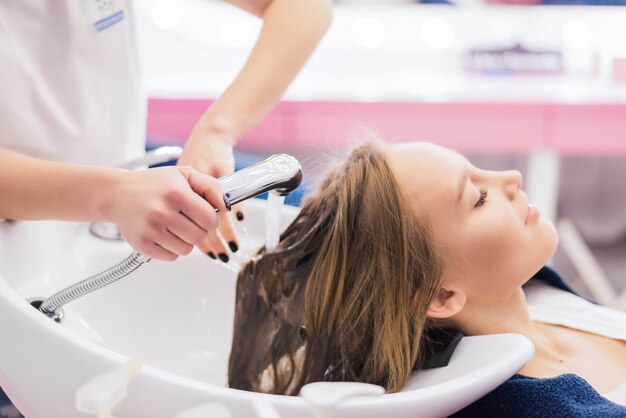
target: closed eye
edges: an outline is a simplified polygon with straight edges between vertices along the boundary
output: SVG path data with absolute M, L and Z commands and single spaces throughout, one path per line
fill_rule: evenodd
M 485 204 L 487 199 L 487 195 L 488 193 L 486 189 L 481 189 L 480 192 L 480 196 L 475 205 L 474 208 L 478 208 Z

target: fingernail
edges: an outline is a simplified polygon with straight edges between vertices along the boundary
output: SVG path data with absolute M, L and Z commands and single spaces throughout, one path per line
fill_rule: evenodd
M 219 253 L 218 256 L 222 262 L 227 263 L 229 261 L 229 257 L 224 253 Z
M 212 252 L 208 252 L 207 255 L 213 259 L 215 260 L 217 259 L 216 255 Z
M 227 210 L 227 211 L 231 211 L 230 197 L 231 196 L 227 193 L 223 195 L 223 199 L 225 206 Z
M 236 213 L 236 217 L 238 221 L 242 221 L 244 218 L 243 212 L 239 211 Z
M 238 246 L 237 245 L 234 241 L 230 241 L 228 244 L 230 248 L 233 253 L 237 251 L 238 250 Z

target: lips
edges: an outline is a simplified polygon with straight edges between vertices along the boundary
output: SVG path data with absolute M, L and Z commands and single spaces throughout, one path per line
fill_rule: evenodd
M 534 222 L 539 219 L 540 213 L 538 209 L 534 206 L 530 204 L 529 203 L 527 213 L 525 221 L 525 225 Z

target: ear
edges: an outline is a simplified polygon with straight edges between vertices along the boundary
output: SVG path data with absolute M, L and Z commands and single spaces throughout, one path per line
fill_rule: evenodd
M 466 296 L 460 289 L 449 289 L 439 288 L 436 292 L 427 310 L 427 316 L 434 318 L 448 318 L 460 312 L 466 302 Z

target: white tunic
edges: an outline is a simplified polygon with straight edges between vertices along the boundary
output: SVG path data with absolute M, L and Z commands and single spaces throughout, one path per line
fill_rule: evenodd
M 573 294 L 554 287 L 537 280 L 528 284 L 524 288 L 527 303 L 532 318 L 536 321 L 563 326 L 604 336 L 618 340 L 626 340 L 626 312 L 619 311 L 590 303 L 586 300 Z M 626 405 L 626 381 L 619 386 L 603 396 L 620 405 Z
M 117 165 L 144 153 L 146 102 L 141 86 L 131 4 L 123 0 L 10 0 L 0 2 L 0 147 L 41 158 L 66 162 L 102 165 Z

